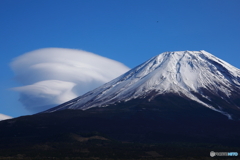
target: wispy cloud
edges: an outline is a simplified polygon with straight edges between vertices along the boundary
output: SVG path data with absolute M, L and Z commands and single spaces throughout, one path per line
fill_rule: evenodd
M 5 115 L 0 113 L 0 121 L 8 119 L 11 119 L 12 117 Z
M 80 50 L 57 48 L 45 48 L 26 53 L 18 57 L 11 63 L 11 67 L 15 74 L 15 79 L 25 86 L 13 88 L 13 90 L 20 92 L 20 102 L 28 109 L 34 113 L 44 110 L 70 100 L 87 92 L 113 79 L 129 70 L 129 68 L 121 63 L 92 53 Z

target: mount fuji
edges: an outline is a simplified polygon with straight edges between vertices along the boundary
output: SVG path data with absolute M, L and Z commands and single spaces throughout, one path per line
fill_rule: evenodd
M 188 101 L 189 101 L 188 106 L 193 108 L 197 104 L 227 116 L 229 119 L 240 120 L 240 70 L 236 68 L 224 61 L 203 50 L 200 51 L 185 51 L 165 52 L 154 57 L 117 78 L 103 85 L 98 88 L 72 100 L 43 112 L 48 113 L 68 109 L 77 109 L 86 110 L 95 107 L 103 107 L 112 106 L 125 103 L 129 103 L 133 106 L 144 104 L 148 104 L 149 106 L 156 105 L 161 108 L 163 102 L 178 106 L 182 104 L 174 104 L 174 97 L 180 97 Z M 162 101 L 157 102 L 155 102 L 159 97 Z M 172 99 L 167 102 L 165 97 Z M 134 101 L 134 105 L 130 102 Z
M 41 113 L 0 121 L 0 159 L 33 159 L 72 159 L 129 159 L 208 159 L 210 151 L 239 151 L 240 137 L 240 70 L 207 52 L 203 51 L 187 51 L 165 52 L 152 58 L 113 80 L 81 96 Z

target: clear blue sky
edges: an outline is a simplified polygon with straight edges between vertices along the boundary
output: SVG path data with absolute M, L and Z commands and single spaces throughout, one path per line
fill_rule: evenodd
M 186 50 L 205 50 L 226 61 L 240 69 L 240 0 L 20 0 L 0 0 L 0 69 L 1 67 L 0 92 L 1 96 L 0 103 L 0 113 L 15 116 L 23 115 L 29 113 L 17 102 L 18 94 L 7 89 L 20 85 L 13 81 L 14 75 L 9 66 L 12 59 L 24 53 L 41 48 L 54 47 L 80 49 L 95 53 L 121 62 L 132 68 L 154 56 L 165 51 Z

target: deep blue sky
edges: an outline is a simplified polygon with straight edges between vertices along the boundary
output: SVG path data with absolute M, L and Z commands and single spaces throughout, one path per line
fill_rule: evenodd
M 12 59 L 27 52 L 41 48 L 54 47 L 80 49 L 95 53 L 121 62 L 132 68 L 154 56 L 165 51 L 188 50 L 205 50 L 224 60 L 240 69 L 240 5 L 240 0 L 49 0 L 0 0 L 0 66 L 1 70 L 0 89 L 1 98 L 0 103 L 0 113 L 15 116 L 23 115 L 29 113 L 17 101 L 18 97 L 17 93 L 8 90 L 8 88 L 19 86 L 13 79 L 14 75 L 9 66 Z

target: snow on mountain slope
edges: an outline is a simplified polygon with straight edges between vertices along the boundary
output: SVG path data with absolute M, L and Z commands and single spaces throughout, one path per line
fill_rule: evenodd
M 158 95 L 168 93 L 173 93 L 185 96 L 209 108 L 227 115 L 231 120 L 231 116 L 226 112 L 221 110 L 221 107 L 215 107 L 203 101 L 193 93 L 201 93 L 202 89 L 206 89 L 212 94 L 220 97 L 223 99 L 231 97 L 232 93 L 237 90 L 240 90 L 240 70 L 234 67 L 220 59 L 205 51 L 201 50 L 202 51 L 187 51 L 165 52 L 152 58 L 144 63 L 138 66 L 117 78 L 77 98 L 51 109 L 45 112 L 52 112 L 65 109 L 80 109 L 85 110 L 94 107 L 104 107 L 115 103 L 132 100 L 138 98 L 144 98 L 154 91 L 157 93 L 151 97 L 149 101 Z M 211 98 L 206 95 L 202 94 L 201 97 L 211 101 Z

